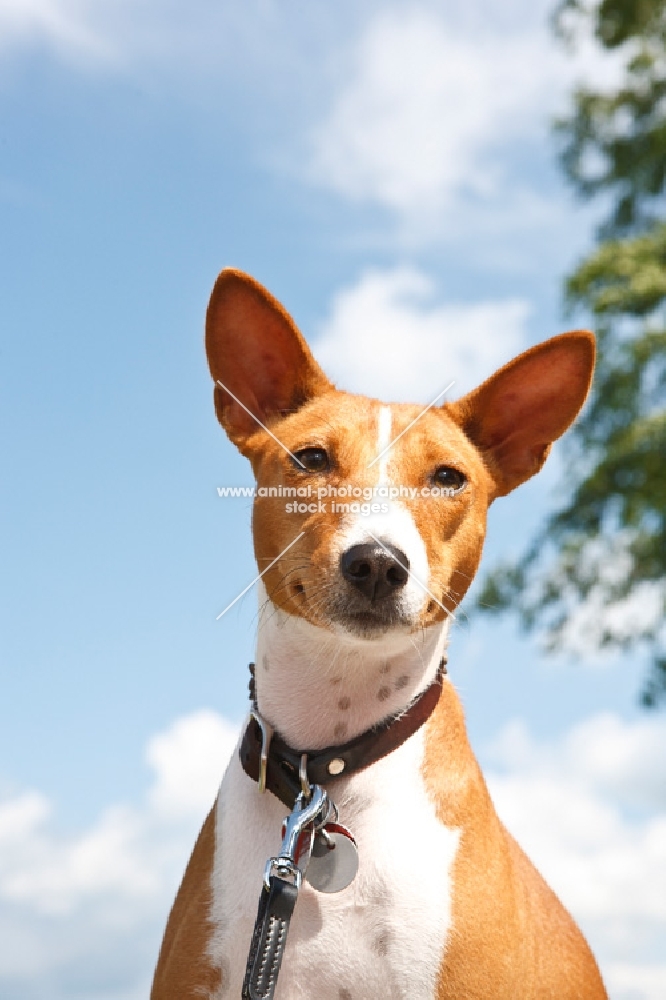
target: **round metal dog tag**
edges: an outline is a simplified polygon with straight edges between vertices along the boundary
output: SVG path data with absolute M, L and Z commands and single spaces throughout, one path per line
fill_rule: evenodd
M 329 823 L 324 827 L 325 835 L 318 833 L 314 841 L 310 861 L 305 874 L 307 881 L 318 891 L 326 893 L 335 893 L 341 891 L 350 885 L 357 873 L 359 864 L 358 848 L 350 831 L 340 824 Z

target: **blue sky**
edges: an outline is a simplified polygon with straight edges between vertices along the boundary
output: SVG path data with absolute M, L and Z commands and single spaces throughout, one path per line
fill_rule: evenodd
M 548 124 L 578 74 L 605 79 L 614 72 L 589 50 L 575 58 L 559 50 L 547 34 L 547 3 L 474 1 L 458 12 L 446 3 L 271 2 L 166 4 L 151 0 L 0 0 L 0 286 L 3 544 L 0 753 L 0 988 L 3 998 L 136 1000 L 145 994 L 170 899 L 244 713 L 255 620 L 252 593 L 217 623 L 215 617 L 254 576 L 247 500 L 219 500 L 216 486 L 250 484 L 250 471 L 216 425 L 202 345 L 203 315 L 215 275 L 227 263 L 245 269 L 267 285 L 291 311 L 326 368 L 344 386 L 391 398 L 428 399 L 454 377 L 460 395 L 518 351 L 567 327 L 560 310 L 561 278 L 591 244 L 596 210 L 574 202 L 558 174 Z M 583 659 L 548 659 L 510 623 L 463 619 L 452 642 L 451 672 L 466 704 L 472 740 L 488 773 L 499 809 L 592 937 L 615 1000 L 656 1000 L 666 992 L 662 942 L 666 929 L 665 720 L 641 715 L 635 702 L 644 666 L 637 657 L 599 662 L 574 635 Z M 541 476 L 492 510 L 484 567 L 519 550 L 567 485 L 557 452 Z

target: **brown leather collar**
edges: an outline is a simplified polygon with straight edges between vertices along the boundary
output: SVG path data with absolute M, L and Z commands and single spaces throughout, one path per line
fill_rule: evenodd
M 435 680 L 400 714 L 389 717 L 383 722 L 344 744 L 330 746 L 321 750 L 301 752 L 292 749 L 277 733 L 273 734 L 260 717 L 256 707 L 253 676 L 250 685 L 253 709 L 242 739 L 239 754 L 243 769 L 253 781 L 260 782 L 262 750 L 267 751 L 265 766 L 265 787 L 280 799 L 288 808 L 292 809 L 306 777 L 310 784 L 324 785 L 336 777 L 345 777 L 370 766 L 396 749 L 418 730 L 428 719 L 438 703 L 446 670 L 446 659 L 442 658 Z M 254 663 L 249 667 L 253 675 Z

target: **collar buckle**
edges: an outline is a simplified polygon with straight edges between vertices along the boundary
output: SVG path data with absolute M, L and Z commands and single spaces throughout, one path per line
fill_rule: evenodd
M 250 719 L 254 719 L 260 728 L 262 741 L 261 746 L 259 768 L 258 789 L 261 794 L 266 790 L 267 768 L 270 746 L 274 733 L 274 727 L 263 718 L 257 709 L 253 707 L 250 711 Z
M 292 748 L 261 715 L 254 699 L 239 749 L 239 755 L 242 767 L 261 792 L 267 789 L 291 809 L 299 795 L 308 802 L 313 786 L 322 785 L 342 775 L 351 775 L 372 765 L 397 749 L 423 725 L 437 707 L 442 690 L 447 661 L 443 657 L 433 681 L 400 713 L 393 715 L 345 743 L 305 752 Z

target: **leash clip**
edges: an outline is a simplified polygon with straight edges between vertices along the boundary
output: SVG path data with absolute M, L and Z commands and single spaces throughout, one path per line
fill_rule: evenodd
M 279 855 L 268 860 L 266 867 L 242 988 L 242 1000 L 273 1000 L 279 972 L 285 949 L 288 930 L 302 880 L 302 872 L 299 866 L 299 842 L 302 834 L 309 830 L 311 839 L 314 834 L 314 828 L 325 821 L 330 811 L 330 802 L 326 793 L 319 785 L 313 785 L 308 802 L 301 793 L 297 798 L 291 813 L 285 820 L 283 839 Z
M 267 768 L 268 758 L 271 741 L 274 734 L 274 728 L 264 719 L 256 708 L 250 709 L 250 718 L 254 719 L 260 728 L 262 741 L 260 757 L 258 784 L 258 790 L 262 793 L 266 790 Z
M 299 889 L 301 885 L 302 872 L 298 864 L 298 849 L 301 833 L 310 826 L 318 827 L 327 820 L 331 809 L 330 801 L 325 791 L 318 784 L 310 788 L 310 795 L 307 800 L 303 794 L 299 795 L 290 816 L 285 819 L 283 839 L 279 855 L 268 860 L 264 875 L 264 885 L 270 889 L 270 876 L 276 875 L 283 880 L 289 880 Z

